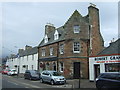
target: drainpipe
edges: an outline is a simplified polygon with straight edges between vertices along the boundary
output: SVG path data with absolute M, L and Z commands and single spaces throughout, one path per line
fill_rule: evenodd
M 57 44 L 57 72 L 59 72 L 59 41 Z

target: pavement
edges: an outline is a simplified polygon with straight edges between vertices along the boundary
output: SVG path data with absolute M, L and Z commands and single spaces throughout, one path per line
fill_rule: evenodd
M 67 80 L 67 84 L 72 86 L 70 87 L 73 88 L 80 88 L 78 87 L 83 88 L 96 88 L 95 83 L 96 82 L 91 82 L 87 79 L 81 79 L 79 83 L 79 79 L 70 79 L 72 80 Z M 79 84 L 80 82 L 80 86 Z

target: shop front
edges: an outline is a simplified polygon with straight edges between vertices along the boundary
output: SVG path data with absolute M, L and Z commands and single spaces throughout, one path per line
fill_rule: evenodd
M 89 79 L 90 81 L 94 81 L 98 76 L 100 73 L 109 72 L 120 72 L 120 55 L 105 55 L 107 56 L 103 55 L 105 56 L 91 56 L 89 59 Z

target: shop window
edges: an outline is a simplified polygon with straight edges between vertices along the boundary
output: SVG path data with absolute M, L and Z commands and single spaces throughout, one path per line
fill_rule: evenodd
M 111 64 L 105 64 L 105 72 L 120 72 L 120 63 L 113 63 Z

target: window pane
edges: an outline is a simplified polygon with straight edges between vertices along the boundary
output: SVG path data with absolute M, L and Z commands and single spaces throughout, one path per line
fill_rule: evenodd
M 63 54 L 64 52 L 64 45 L 62 43 L 60 46 L 60 54 Z
M 53 48 L 50 48 L 50 55 L 53 55 Z
M 74 51 L 80 51 L 80 46 L 79 42 L 74 42 Z
M 74 33 L 79 33 L 80 29 L 80 26 L 78 25 L 74 25 Z

